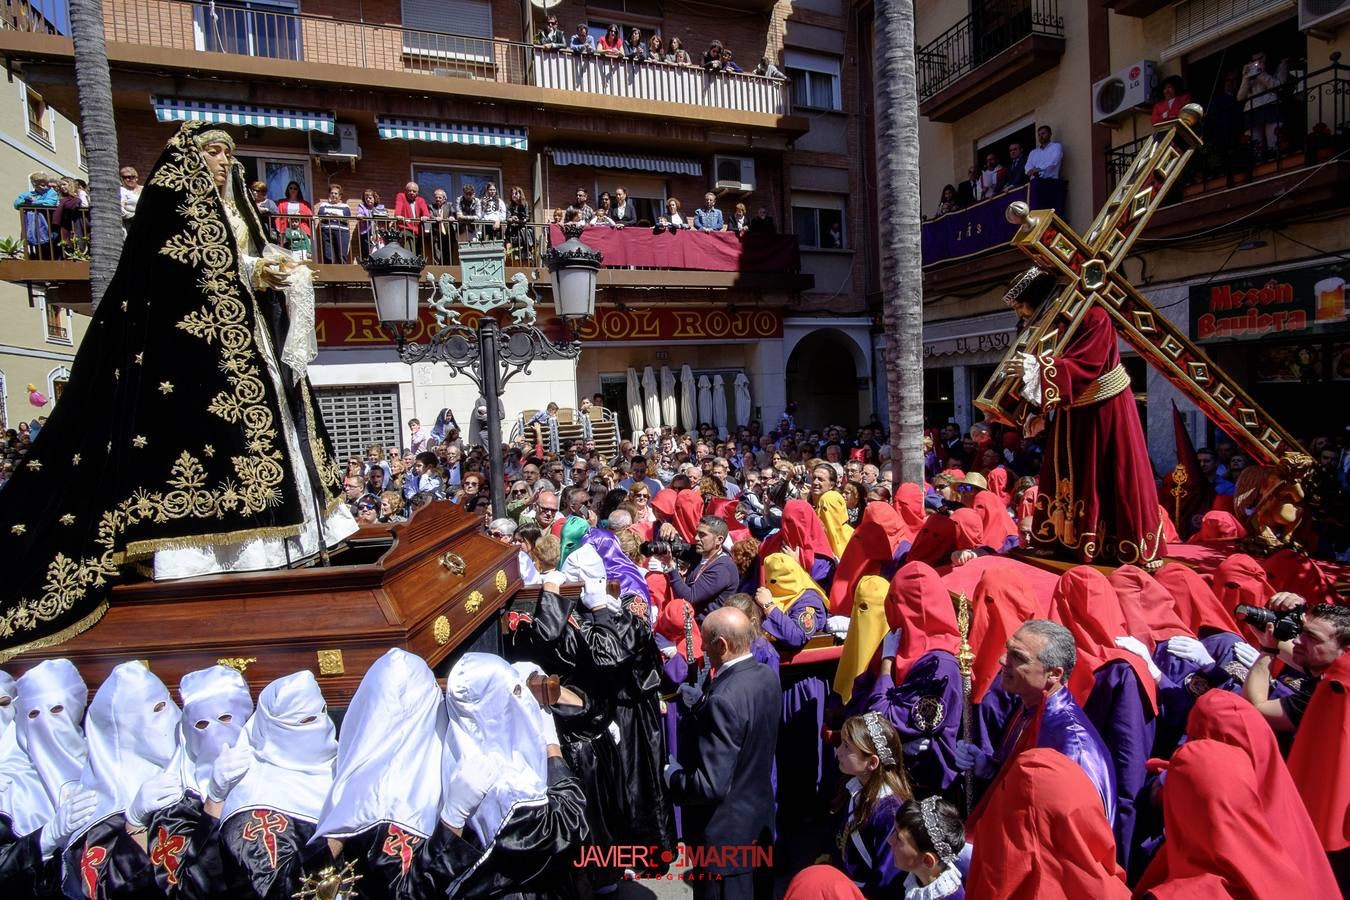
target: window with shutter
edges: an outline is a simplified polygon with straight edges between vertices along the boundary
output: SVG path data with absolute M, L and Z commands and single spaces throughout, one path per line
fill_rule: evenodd
M 315 388 L 315 394 L 327 429 L 332 439 L 337 460 L 341 466 L 350 458 L 364 459 L 367 449 L 376 443 L 387 449 L 401 445 L 401 433 L 398 388 L 393 385 L 367 385 L 358 387 Z
M 402 0 L 402 23 L 405 29 L 403 41 L 405 54 L 451 60 L 491 61 L 493 57 L 492 44 L 493 35 L 491 9 L 489 0 Z

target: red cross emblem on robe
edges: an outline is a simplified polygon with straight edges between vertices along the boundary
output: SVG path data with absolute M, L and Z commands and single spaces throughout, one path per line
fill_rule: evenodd
M 98 869 L 107 858 L 107 850 L 100 846 L 87 846 L 80 858 L 81 877 L 87 896 L 92 899 L 97 897 L 98 875 Z
M 175 834 L 171 836 L 165 826 L 160 826 L 151 847 L 150 858 L 153 865 L 165 870 L 167 885 L 178 885 L 177 874 L 182 862 L 182 856 L 188 846 L 185 835 Z
M 269 810 L 255 809 L 250 812 L 250 818 L 242 830 L 241 836 L 244 841 L 260 843 L 267 854 L 273 871 L 277 866 L 277 835 L 284 833 L 289 824 L 288 819 L 280 814 Z
M 405 832 L 397 826 L 390 824 L 388 828 L 388 834 L 381 849 L 385 855 L 400 859 L 401 876 L 406 876 L 411 864 L 412 858 L 417 846 L 421 841 L 420 837 Z

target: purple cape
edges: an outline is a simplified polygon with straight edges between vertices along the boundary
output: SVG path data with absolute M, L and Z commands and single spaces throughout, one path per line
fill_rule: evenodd
M 593 546 L 603 561 L 608 579 L 619 582 L 621 598 L 636 595 L 649 604 L 651 600 L 650 591 L 641 570 L 625 555 L 613 534 L 601 528 L 591 528 L 583 538 L 580 544 Z

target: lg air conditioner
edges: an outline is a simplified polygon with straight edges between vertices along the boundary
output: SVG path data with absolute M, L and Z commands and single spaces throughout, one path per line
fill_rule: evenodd
M 361 158 L 361 149 L 357 140 L 357 128 L 354 122 L 337 122 L 334 133 L 330 135 L 319 131 L 309 131 L 310 154 L 317 157 L 345 159 L 354 161 Z
M 1115 121 L 1129 115 L 1135 108 L 1152 103 L 1156 73 L 1156 64 L 1148 59 L 1135 63 L 1092 85 L 1093 120 L 1098 123 Z
M 1350 19 L 1350 0 L 1299 0 L 1299 29 L 1305 31 L 1313 30 L 1324 33 L 1334 32 L 1335 28 Z
M 755 167 L 754 160 L 750 158 L 727 156 L 715 156 L 713 163 L 715 190 L 719 193 L 735 192 L 748 193 L 755 189 Z

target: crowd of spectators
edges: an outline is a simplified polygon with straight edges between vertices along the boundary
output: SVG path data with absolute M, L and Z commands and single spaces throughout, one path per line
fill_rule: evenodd
M 1060 179 L 1065 149 L 1062 144 L 1054 140 L 1051 126 L 1041 124 L 1036 131 L 1036 145 L 1027 153 L 1018 140 L 1008 144 L 1006 161 L 997 149 L 991 149 L 986 153 L 983 167 L 972 166 L 968 169 L 966 179 L 957 185 L 948 184 L 943 186 L 935 217 L 958 211 L 979 202 L 1020 187 L 1037 178 Z
M 745 69 L 735 60 L 732 50 L 719 40 L 712 41 L 700 60 L 695 60 L 677 35 L 666 40 L 658 31 L 645 36 L 639 27 L 630 27 L 626 37 L 618 24 L 610 24 L 603 35 L 597 39 L 586 22 L 579 23 L 572 35 L 568 36 L 561 29 L 556 15 L 549 15 L 538 33 L 536 44 L 543 49 L 569 52 L 583 56 L 599 56 L 641 63 L 653 63 L 692 67 L 696 65 L 711 73 L 744 73 Z M 762 57 L 751 74 L 783 81 L 787 76 L 767 57 Z
M 593 208 L 586 190 L 577 189 L 574 201 L 565 208 L 553 209 L 552 224 L 578 223 L 586 227 L 621 229 L 627 227 L 650 227 L 656 233 L 674 233 L 686 230 L 705 232 L 730 232 L 742 237 L 749 235 L 773 235 L 777 233 L 777 225 L 765 206 L 758 206 L 753 217 L 749 215 L 747 204 L 738 201 L 728 213 L 717 206 L 717 196 L 711 192 L 705 193 L 702 205 L 689 214 L 684 213 L 681 201 L 675 197 L 666 198 L 664 214 L 658 214 L 654 221 L 638 209 L 624 186 L 617 186 L 612 194 L 602 190 Z

